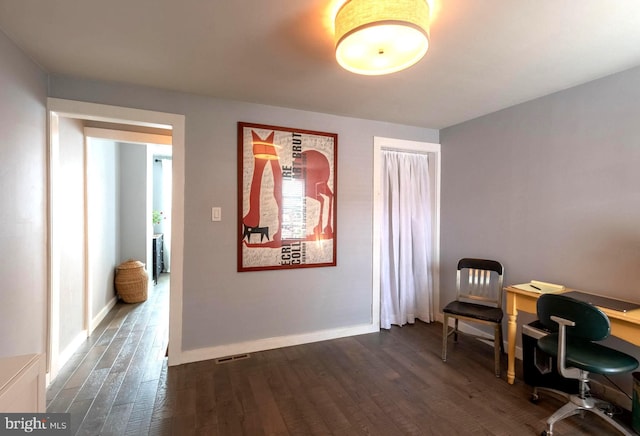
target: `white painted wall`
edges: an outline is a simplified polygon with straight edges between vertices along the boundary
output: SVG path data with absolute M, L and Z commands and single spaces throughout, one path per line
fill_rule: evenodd
M 0 357 L 45 352 L 47 310 L 46 185 L 46 114 L 47 76 L 0 31 L 0 147 L 0 245 L 2 252 L 0 267 Z
M 115 295 L 114 280 L 115 268 L 118 264 L 119 258 L 119 201 L 118 192 L 119 178 L 118 173 L 119 149 L 114 141 L 92 138 L 87 143 L 87 205 L 89 250 L 89 287 L 91 295 L 91 318 L 96 317 L 111 301 Z
M 57 163 L 57 178 L 53 194 L 55 198 L 53 211 L 57 225 L 56 231 L 58 244 L 56 246 L 59 251 L 59 272 L 57 285 L 59 290 L 58 307 L 54 308 L 59 314 L 59 329 L 58 352 L 62 353 L 79 340 L 86 337 L 85 322 L 85 201 L 84 182 L 85 178 L 84 157 L 84 142 L 83 127 L 80 121 L 68 118 L 59 118 L 59 149 Z

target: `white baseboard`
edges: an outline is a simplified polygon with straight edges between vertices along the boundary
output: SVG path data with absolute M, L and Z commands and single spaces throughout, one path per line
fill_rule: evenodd
M 117 297 L 114 296 L 105 306 L 88 324 L 87 329 L 81 330 L 67 346 L 67 347 L 58 354 L 56 359 L 51 361 L 51 367 L 46 375 L 46 382 L 47 386 L 54 380 L 60 370 L 68 361 L 71 357 L 86 340 L 88 336 L 92 333 L 95 328 L 104 318 L 110 310 L 114 307 L 117 302 Z
M 86 330 L 81 330 L 76 336 L 64 350 L 59 353 L 58 358 L 57 365 L 57 369 L 63 368 L 66 363 L 77 350 L 87 339 L 88 335 Z
M 187 363 L 224 357 L 247 353 L 263 351 L 272 349 L 309 343 L 375 332 L 379 332 L 379 328 L 372 324 L 365 324 L 356 326 L 325 330 L 301 334 L 278 337 L 268 338 L 226 345 L 183 351 L 180 357 L 180 363 Z
M 379 331 L 379 327 L 369 324 L 352 327 L 326 330 L 297 335 L 269 338 L 226 345 L 183 351 L 180 360 L 181 364 L 230 356 L 310 343 L 375 332 Z M 593 393 L 598 397 L 614 403 L 629 410 L 632 402 L 622 393 L 593 379 L 590 383 Z M 458 327 L 461 331 L 481 336 L 491 337 L 487 333 L 477 329 L 468 323 L 460 322 Z M 522 347 L 516 347 L 516 358 L 522 360 Z M 444 320 L 440 313 L 436 318 L 440 323 Z M 505 347 L 508 345 L 505 338 Z M 488 341 L 487 345 L 493 346 Z
M 114 296 L 100 311 L 89 323 L 89 330 L 88 334 L 91 334 L 100 323 L 106 316 L 110 310 L 114 307 L 117 302 L 117 296 Z
M 230 356 L 241 354 L 268 350 L 272 349 L 352 336 L 369 333 L 378 332 L 380 327 L 370 324 L 319 331 L 303 334 L 269 338 L 252 341 L 183 351 L 177 364 L 181 364 Z M 460 331 L 490 338 L 490 335 L 464 322 L 459 322 Z M 521 347 L 516 347 L 516 358 L 522 360 L 522 351 Z M 441 314 L 437 314 L 435 319 L 443 323 L 443 318 Z M 507 346 L 505 339 L 505 347 Z

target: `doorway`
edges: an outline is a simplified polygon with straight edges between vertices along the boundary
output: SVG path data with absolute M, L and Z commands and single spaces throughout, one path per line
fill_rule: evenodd
M 117 124 L 131 131 L 121 134 L 126 136 L 134 134 L 133 130 L 166 129 L 171 130 L 172 154 L 172 187 L 173 195 L 171 219 L 171 235 L 172 257 L 171 262 L 169 322 L 169 365 L 181 364 L 182 267 L 184 188 L 184 116 L 180 115 L 109 106 L 49 98 L 48 107 L 50 132 L 49 149 L 49 241 L 48 245 L 49 257 L 49 281 L 47 347 L 48 351 L 47 368 L 47 378 L 48 382 L 54 379 L 63 361 L 67 356 L 61 355 L 59 339 L 61 326 L 60 302 L 63 297 L 60 287 L 60 280 L 65 269 L 61 268 L 62 251 L 66 243 L 64 236 L 65 220 L 59 209 L 64 206 L 64 194 L 61 190 L 64 170 L 61 166 L 64 156 L 60 156 L 60 120 L 67 119 Z M 86 266 L 90 247 L 85 246 L 82 271 L 84 276 L 84 298 L 83 331 L 73 340 L 77 342 L 86 337 L 95 326 L 89 289 L 89 275 Z M 84 213 L 84 224 L 78 233 L 82 233 L 84 241 L 88 240 L 90 226 L 87 226 L 88 210 L 86 200 L 82 206 Z M 147 246 L 146 260 L 151 260 L 151 242 Z M 152 235 L 153 229 L 150 218 L 148 224 L 148 233 Z M 151 202 L 147 202 L 148 213 L 151 217 Z M 126 137 L 114 138 L 126 142 Z M 150 168 L 152 159 L 148 158 Z
M 373 274 L 372 281 L 373 285 L 372 294 L 372 323 L 380 329 L 381 291 L 381 260 L 382 256 L 380 231 L 383 220 L 383 206 L 382 167 L 382 155 L 384 150 L 408 153 L 427 154 L 429 158 L 429 171 L 430 183 L 433 188 L 431 201 L 432 221 L 432 230 L 431 239 L 433 243 L 431 255 L 432 262 L 433 306 L 436 312 L 440 306 L 439 296 L 440 292 L 439 282 L 440 238 L 440 179 L 441 157 L 440 144 L 404 140 L 380 137 L 374 137 L 373 191 L 374 195 L 373 232 Z

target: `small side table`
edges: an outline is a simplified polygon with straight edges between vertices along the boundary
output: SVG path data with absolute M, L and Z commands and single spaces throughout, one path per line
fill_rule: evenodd
M 152 248 L 153 256 L 152 254 L 153 259 L 152 272 L 154 284 L 156 284 L 160 273 L 164 271 L 163 240 L 163 234 L 154 234 L 153 239 L 153 243 Z

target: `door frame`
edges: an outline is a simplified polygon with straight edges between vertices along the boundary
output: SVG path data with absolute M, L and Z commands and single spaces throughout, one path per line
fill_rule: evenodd
M 147 146 L 147 172 L 146 217 L 147 227 L 145 237 L 146 241 L 145 245 L 146 249 L 144 262 L 147 267 L 147 271 L 150 271 L 149 267 L 152 263 L 152 247 L 153 227 L 151 223 L 152 206 L 151 202 L 152 186 L 151 168 L 153 156 L 153 145 L 165 145 L 172 146 L 171 137 L 155 134 L 126 131 L 104 128 L 84 127 L 85 149 L 85 209 L 85 217 L 88 213 L 88 198 L 86 188 L 89 175 L 86 168 L 87 147 L 90 141 L 94 139 L 111 141 L 123 144 L 141 144 Z M 91 242 L 90 220 L 86 219 L 85 229 L 85 260 L 86 264 L 85 279 L 85 327 L 89 336 L 106 313 L 99 317 L 97 322 L 91 317 L 92 303 L 92 295 L 91 276 L 90 272 Z M 105 306 L 105 312 L 108 312 L 112 305 Z
M 57 278 L 59 274 L 59 264 L 58 243 L 55 231 L 57 225 L 54 221 L 52 211 L 55 204 L 54 189 L 59 170 L 56 164 L 59 145 L 58 118 L 63 117 L 128 125 L 172 129 L 173 164 L 172 169 L 172 248 L 170 284 L 169 335 L 168 359 L 169 365 L 177 365 L 182 363 L 183 252 L 184 244 L 185 117 L 183 115 L 53 98 L 47 98 L 48 127 L 48 236 L 47 246 L 48 254 L 48 287 L 47 318 L 45 337 L 47 341 L 47 381 L 53 380 L 59 369 L 57 335 L 59 328 L 59 314 L 54 310 L 59 304 L 59 290 Z
M 380 228 L 382 220 L 383 207 L 382 188 L 382 150 L 389 150 L 402 152 L 426 154 L 430 156 L 429 163 L 430 177 L 433 187 L 432 232 L 433 250 L 432 254 L 433 264 L 433 292 L 434 318 L 438 318 L 440 303 L 440 282 L 439 278 L 440 264 L 440 225 L 441 167 L 441 145 L 437 143 L 422 142 L 382 137 L 374 137 L 373 188 L 374 197 L 373 202 L 374 209 L 373 216 L 373 264 L 372 269 L 373 273 L 372 282 L 372 322 L 379 330 L 380 326 L 380 270 L 381 253 Z

